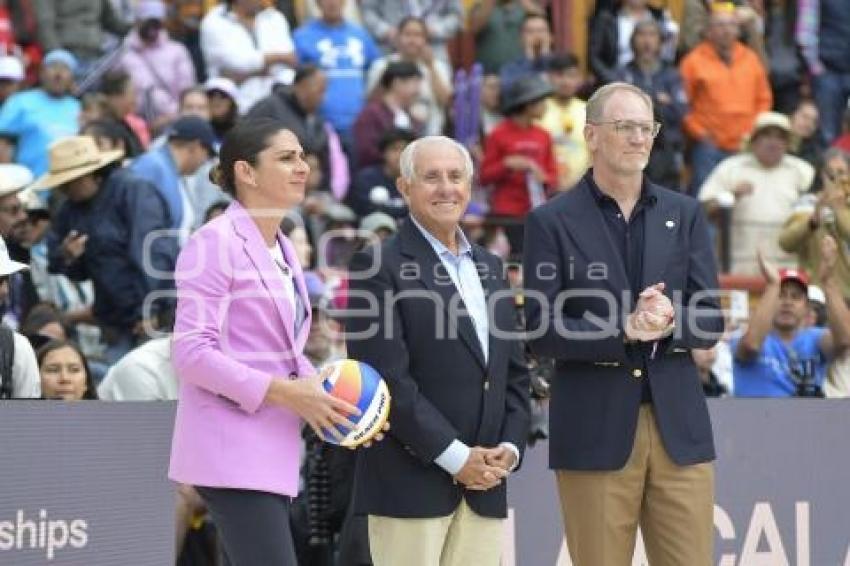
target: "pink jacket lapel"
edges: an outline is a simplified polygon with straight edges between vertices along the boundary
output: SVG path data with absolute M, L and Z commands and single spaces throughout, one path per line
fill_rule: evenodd
M 285 292 L 278 267 L 274 263 L 255 223 L 245 209 L 236 202 L 226 212 L 231 218 L 236 234 L 243 239 L 243 248 L 256 270 L 259 280 L 264 288 L 268 291 L 282 321 L 287 341 L 297 352 L 299 347 L 294 332 L 295 313 L 289 302 L 285 297 Z M 302 278 L 299 270 L 296 279 L 296 287 Z M 283 236 L 279 232 L 278 240 Z

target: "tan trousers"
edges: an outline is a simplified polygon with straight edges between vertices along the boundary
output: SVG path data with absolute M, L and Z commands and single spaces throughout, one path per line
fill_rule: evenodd
M 445 517 L 421 519 L 407 519 L 368 515 L 368 525 L 370 549 L 374 566 L 499 566 L 501 556 L 504 523 L 502 519 L 485 518 L 477 515 L 463 499 L 455 512 Z
M 642 531 L 649 563 L 653 566 L 709 566 L 713 560 L 713 534 L 714 470 L 711 462 L 681 467 L 671 461 L 662 444 L 651 406 L 642 404 L 632 453 L 624 468 L 616 471 L 594 472 L 558 470 L 557 479 L 569 551 L 574 566 L 629 566 L 632 562 L 638 524 Z

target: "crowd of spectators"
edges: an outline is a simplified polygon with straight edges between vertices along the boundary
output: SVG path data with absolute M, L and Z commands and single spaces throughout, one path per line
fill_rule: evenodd
M 245 116 L 279 119 L 299 137 L 311 166 L 307 197 L 284 229 L 300 251 L 318 321 L 306 347 L 317 366 L 345 356 L 339 322 L 326 313 L 345 304 L 347 261 L 368 237 L 391 237 L 408 212 L 396 185 L 401 150 L 418 136 L 444 133 L 467 142 L 476 161 L 475 194 L 462 224 L 471 239 L 505 259 L 521 296 L 517 262 L 523 248 L 523 219 L 532 208 L 571 188 L 591 166 L 584 140 L 585 100 L 597 87 L 616 80 L 631 83 L 651 95 L 658 127 L 627 122 L 615 124 L 619 136 L 652 135 L 656 139 L 647 170 L 648 179 L 701 200 L 712 224 L 723 271 L 760 281 L 758 306 L 729 319 L 727 338 L 713 350 L 693 352 L 709 395 L 850 397 L 850 105 L 850 11 L 845 0 L 686 0 L 679 21 L 659 1 L 597 0 L 588 21 L 587 65 L 574 53 L 557 49 L 548 0 L 223 0 L 0 0 L 0 350 L 15 354 L 0 356 L 1 398 L 174 400 L 177 383 L 169 359 L 171 271 L 180 248 L 193 231 L 222 212 L 231 199 L 208 178 L 223 136 Z M 463 68 L 452 43 L 462 33 L 474 47 L 475 69 Z M 181 489 L 182 520 L 190 523 L 200 510 L 191 490 Z

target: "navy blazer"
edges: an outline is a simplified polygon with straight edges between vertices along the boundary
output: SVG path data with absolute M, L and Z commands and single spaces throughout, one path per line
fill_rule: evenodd
M 530 344 L 535 353 L 556 359 L 556 372 L 551 385 L 550 422 L 550 467 L 557 469 L 584 470 L 615 470 L 623 467 L 631 454 L 641 399 L 642 380 L 649 379 L 656 419 L 665 448 L 672 460 L 681 466 L 713 460 L 715 452 L 708 412 L 697 371 L 690 355 L 690 348 L 707 348 L 716 343 L 724 327 L 717 294 L 703 292 L 718 289 L 714 256 L 703 212 L 697 200 L 646 182 L 652 204 L 646 207 L 642 289 L 663 280 L 666 294 L 677 309 L 675 334 L 659 343 L 655 356 L 650 359 L 650 347 L 625 346 L 622 330 L 624 318 L 633 310 L 637 298 L 632 297 L 626 272 L 587 180 L 583 179 L 572 190 L 529 213 L 525 230 L 524 281 L 528 294 L 525 305 Z
M 378 247 L 371 247 L 353 256 L 348 310 L 359 314 L 346 322 L 348 356 L 374 366 L 387 382 L 392 398 L 389 419 L 392 428 L 386 439 L 367 449 L 358 451 L 354 501 L 356 513 L 409 518 L 441 517 L 454 512 L 463 496 L 472 509 L 484 517 L 506 517 L 506 483 L 485 492 L 467 491 L 433 461 L 457 438 L 470 446 L 495 446 L 502 442 L 511 442 L 523 453 L 529 428 L 529 379 L 520 340 L 497 334 L 494 329 L 513 333 L 519 326 L 513 293 L 508 288 L 499 259 L 473 244 L 473 254 L 488 302 L 490 327 L 487 363 L 469 316 L 450 315 L 450 308 L 457 291 L 438 256 L 416 226 L 408 219 L 397 234 Z

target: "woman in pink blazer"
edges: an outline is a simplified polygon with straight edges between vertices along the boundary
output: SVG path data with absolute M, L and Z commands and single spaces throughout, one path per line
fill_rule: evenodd
M 175 269 L 178 300 L 172 357 L 180 386 L 169 474 L 172 480 L 198 487 L 219 530 L 228 565 L 297 565 L 289 527 L 289 502 L 298 492 L 301 418 L 319 433 L 323 428 L 338 434 L 335 425 L 350 426 L 345 415 L 358 413 L 356 408 L 327 394 L 321 386 L 322 379 L 302 353 L 312 319 L 304 279 L 291 242 L 278 229 L 284 214 L 303 200 L 309 167 L 298 139 L 276 121 L 261 119 L 241 122 L 225 137 L 214 181 L 236 198 L 224 214 L 195 232 L 181 252 Z

